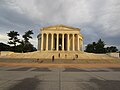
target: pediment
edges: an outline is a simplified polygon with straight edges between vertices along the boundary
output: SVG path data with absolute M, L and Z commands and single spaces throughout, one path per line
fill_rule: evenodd
M 63 25 L 53 25 L 55 26 L 51 26 L 42 28 L 42 30 L 80 30 L 80 29 L 67 26 Z

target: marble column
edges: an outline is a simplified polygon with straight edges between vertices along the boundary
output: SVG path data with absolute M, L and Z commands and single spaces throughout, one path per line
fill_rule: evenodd
M 38 50 L 40 50 L 39 45 L 40 47 L 39 43 L 40 45 L 39 38 L 38 36 Z
M 70 47 L 69 42 L 69 34 L 67 34 L 67 51 L 69 51 L 69 45 Z
M 77 50 L 79 51 L 80 50 L 79 39 L 79 33 L 77 36 L 77 42 L 78 46 L 77 44 L 78 48 Z
M 81 39 L 81 51 L 83 51 L 83 41 Z
M 58 52 L 59 46 L 59 34 L 57 34 L 57 38 L 56 45 L 56 49 Z
M 48 50 L 48 34 L 46 34 L 46 50 Z
M 38 41 L 39 45 L 38 43 L 39 47 L 38 45 L 39 50 L 41 50 L 41 38 L 39 36 L 39 43 Z
M 43 34 L 41 34 L 41 51 L 43 51 Z
M 53 50 L 53 35 L 55 34 L 51 34 L 51 50 Z
M 72 40 L 73 48 L 73 52 L 75 50 L 74 43 L 74 34 L 72 34 Z
M 83 40 L 79 39 L 80 49 L 81 52 L 82 50 L 82 41 Z
M 62 49 L 64 52 L 64 34 L 62 34 Z

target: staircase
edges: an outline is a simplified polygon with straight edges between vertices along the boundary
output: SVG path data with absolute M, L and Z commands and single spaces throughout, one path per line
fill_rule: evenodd
M 34 51 L 36 52 L 22 53 L 12 53 L 8 55 L 5 56 L 5 58 L 32 58 L 47 59 L 52 59 L 52 57 L 53 55 L 55 59 L 114 59 L 114 58 L 109 56 L 106 54 L 96 54 L 83 52 L 77 51 L 72 52 L 74 51 L 68 51 L 70 52 L 66 51 Z

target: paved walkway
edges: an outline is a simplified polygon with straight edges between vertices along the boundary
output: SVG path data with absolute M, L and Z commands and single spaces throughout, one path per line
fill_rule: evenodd
M 113 63 L 109 64 L 111 63 L 106 64 L 108 63 L 103 64 L 105 63 L 101 64 L 98 63 L 94 64 L 60 64 L 50 63 L 46 64 L 36 63 L 10 63 L 6 62 L 8 63 L 4 62 L 0 62 L 0 66 L 11 66 L 9 67 L 13 66 L 17 66 L 21 67 L 19 66 L 24 67 L 34 67 L 47 68 L 63 68 L 61 67 L 68 68 L 109 68 L 113 67 L 116 68 L 120 68 L 120 63 L 117 64 L 116 62 L 115 64 Z
M 0 66 L 0 90 L 120 90 L 120 68 L 93 68 L 89 69 L 85 68 L 81 69 L 82 68 L 43 68 L 35 67 L 37 68 L 28 67 L 24 67 L 18 66 L 16 67 Z

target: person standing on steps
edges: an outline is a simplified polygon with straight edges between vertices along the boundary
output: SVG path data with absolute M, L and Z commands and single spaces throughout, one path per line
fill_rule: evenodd
M 60 57 L 60 52 L 58 55 L 59 59 Z
M 65 58 L 67 58 L 67 55 L 65 53 Z
M 54 54 L 52 57 L 52 62 L 54 62 Z

